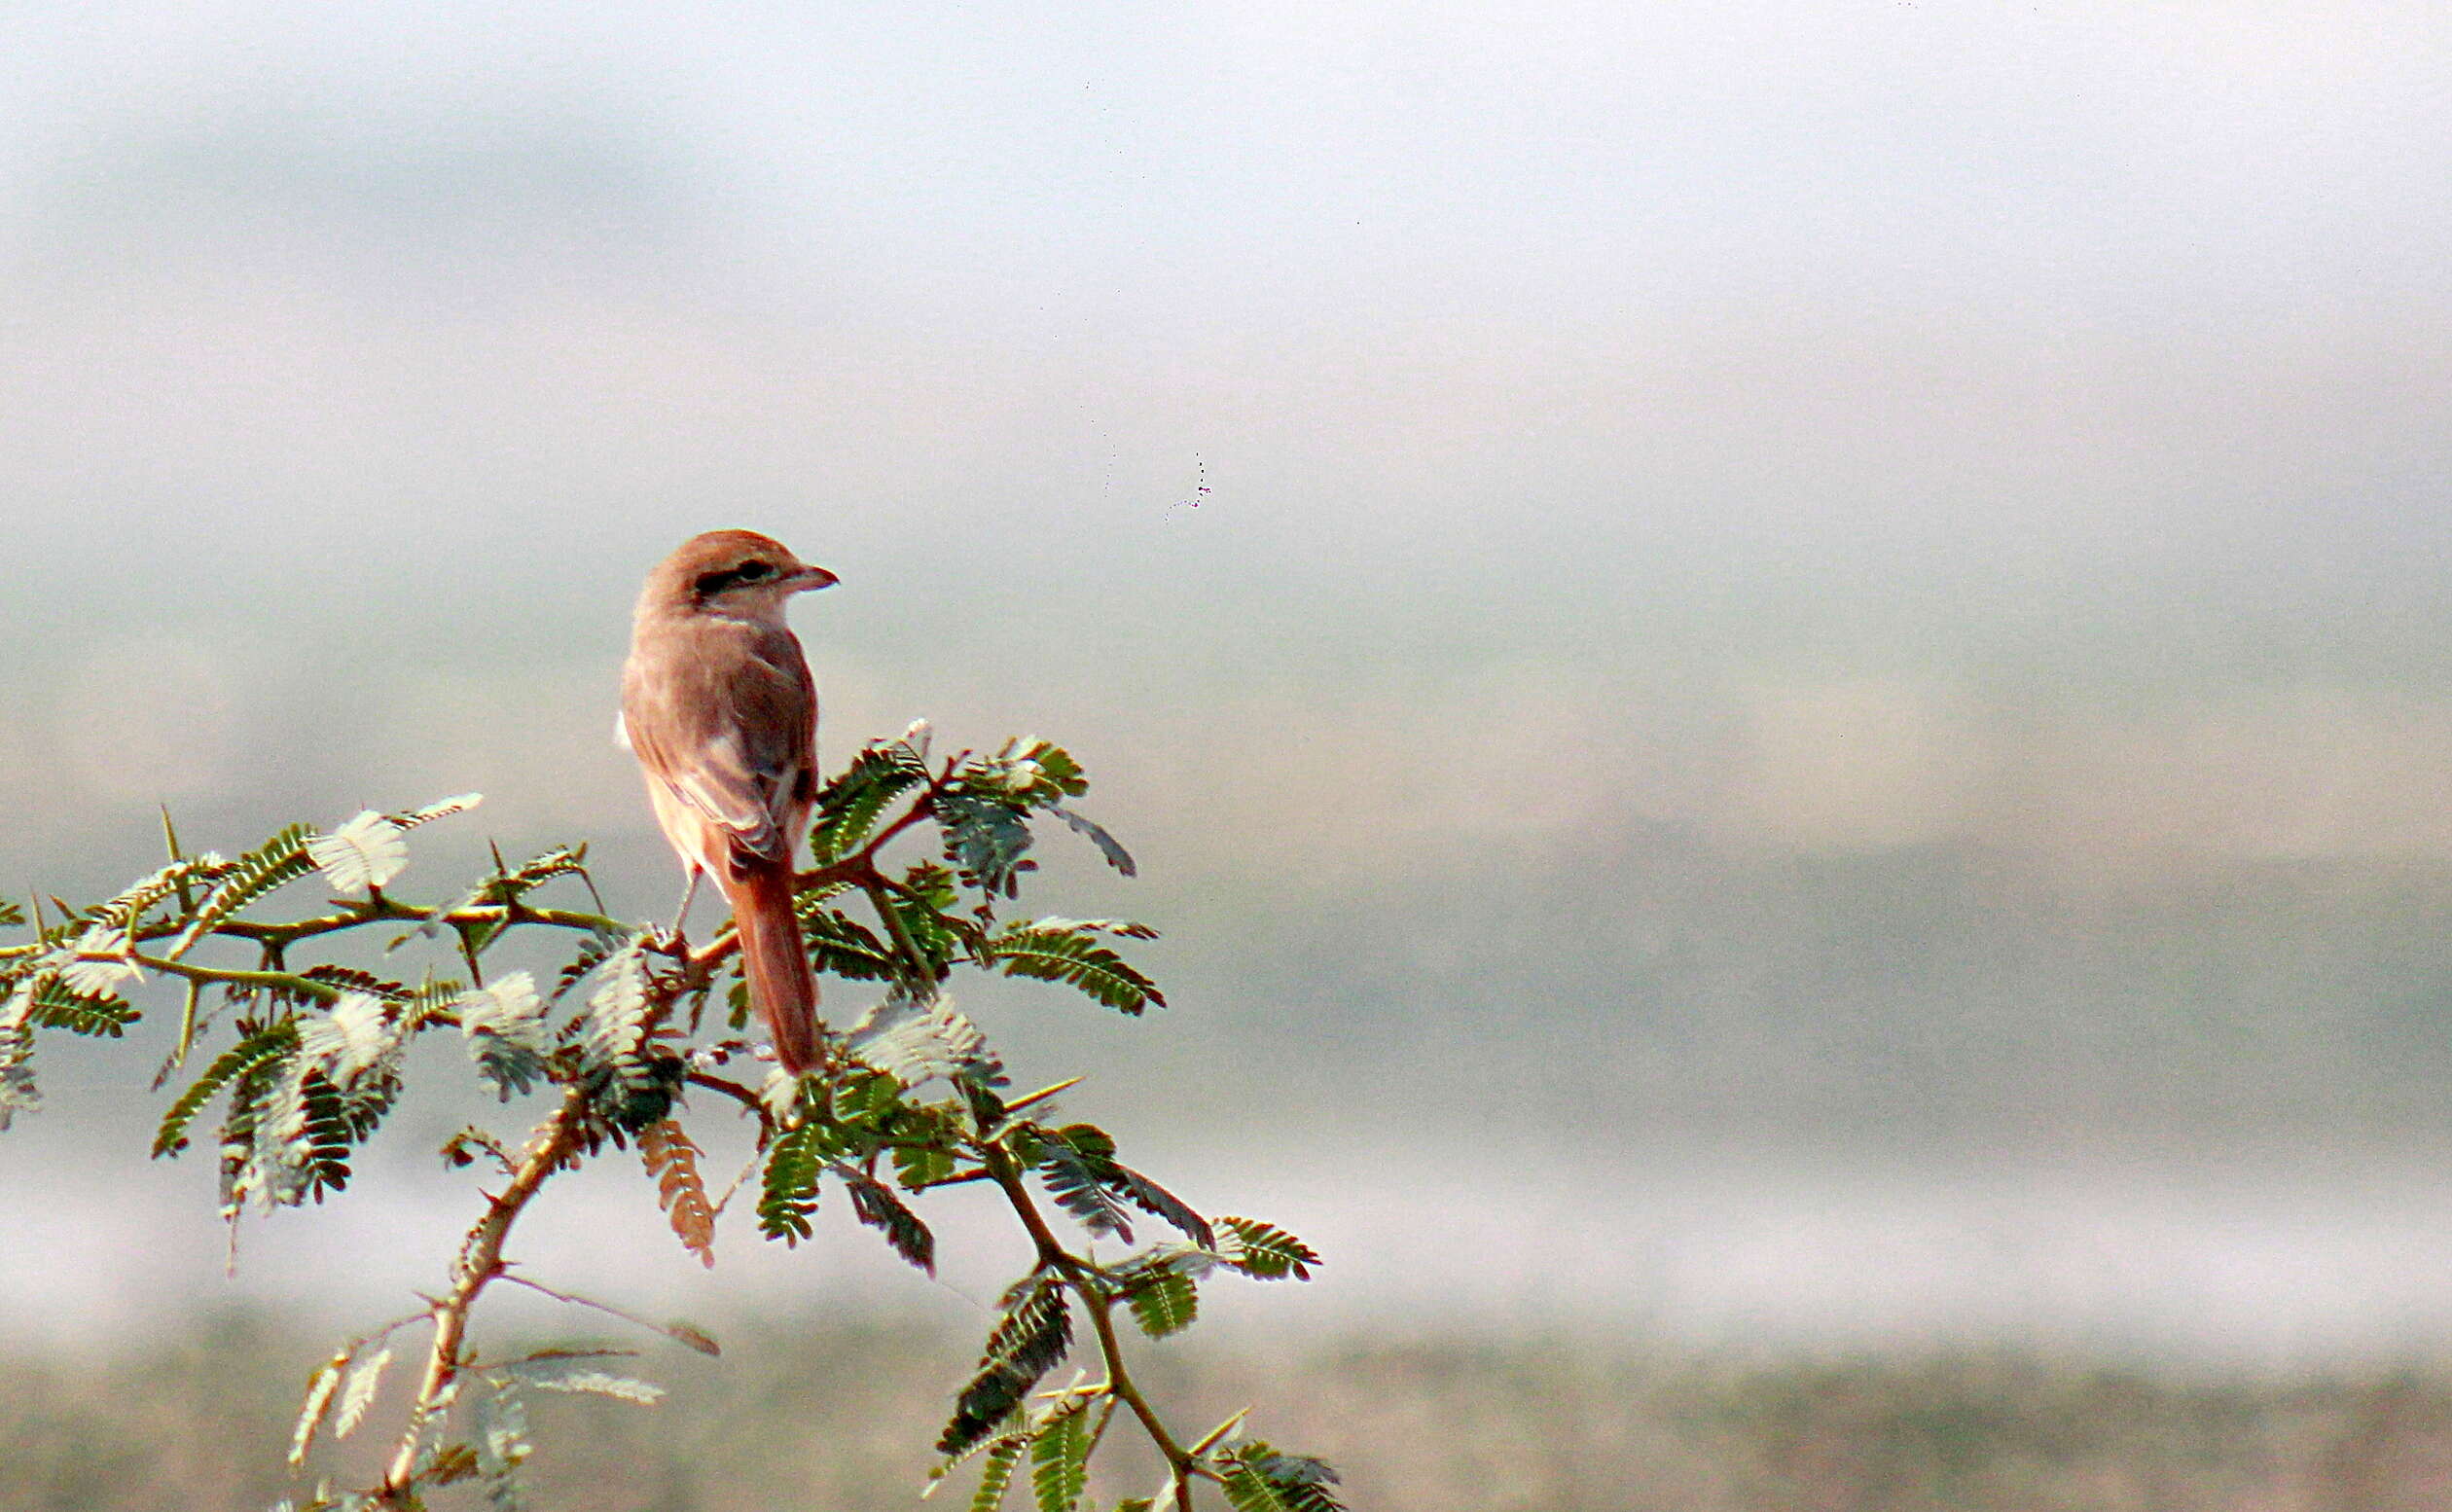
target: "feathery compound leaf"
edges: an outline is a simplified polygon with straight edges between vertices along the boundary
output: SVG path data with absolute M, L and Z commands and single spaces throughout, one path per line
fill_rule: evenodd
M 131 932 L 153 909 L 176 895 L 185 896 L 193 880 L 208 879 L 220 869 L 220 862 L 201 857 L 176 859 L 130 885 L 126 890 L 91 910 L 93 918 Z
M 1166 999 L 1152 980 L 1095 938 L 1090 931 L 1106 926 L 1129 937 L 1145 938 L 1149 932 L 1136 925 L 1110 926 L 1104 922 L 1045 918 L 1012 927 L 989 941 L 987 955 L 1008 975 L 1070 985 L 1100 1003 L 1135 1017 L 1151 1005 L 1164 1006 Z
M 508 909 L 549 880 L 569 874 L 586 878 L 586 845 L 553 849 L 515 868 L 502 863 L 496 851 L 496 870 L 456 902 L 393 942 L 395 948 L 413 936 L 437 937 L 448 927 L 455 927 L 472 950 L 483 951 L 508 927 L 507 919 L 447 925 L 443 917 L 484 907 Z
M 1070 1311 L 1062 1284 L 1052 1277 L 1037 1275 L 1023 1280 L 1008 1296 L 1007 1308 L 988 1338 L 977 1374 L 957 1397 L 956 1411 L 936 1445 L 939 1454 L 957 1458 L 990 1434 L 1026 1397 L 1036 1382 L 1064 1357 L 1071 1344 Z
M 851 1054 L 865 1063 L 886 1072 L 905 1086 L 915 1086 L 936 1076 L 1001 1086 L 1005 1080 L 1002 1064 L 987 1048 L 984 1034 L 942 994 L 920 1002 L 897 990 L 870 1010 L 850 1030 L 847 1043 Z
M 757 1209 L 760 1232 L 766 1237 L 794 1245 L 813 1233 L 811 1218 L 816 1209 L 819 1176 L 825 1160 L 834 1152 L 824 1128 L 814 1123 L 799 1125 L 777 1136 L 768 1150 Z
M 495 1086 L 502 1101 L 529 1091 L 545 1075 L 545 1056 L 552 1043 L 545 1003 L 539 998 L 529 972 L 518 971 L 461 994 L 454 1006 L 469 1052 L 484 1076 Z
M 1007 741 L 995 755 L 966 764 L 964 775 L 976 787 L 1001 793 L 1027 808 L 1050 808 L 1063 798 L 1081 796 L 1089 787 L 1078 763 L 1064 749 L 1043 739 L 1022 738 Z
M 300 1055 L 320 1064 L 334 1085 L 345 1089 L 390 1061 L 403 1043 L 384 1001 L 371 992 L 346 992 L 326 1012 L 306 1014 L 294 1020 Z
M 991 896 L 1014 896 L 1018 891 L 1018 877 L 1033 840 L 1023 810 L 1004 794 L 965 787 L 939 793 L 932 809 L 943 830 L 946 857 L 954 862 L 963 876 Z
M 139 1011 L 117 995 L 86 995 L 73 990 L 59 977 L 40 976 L 29 983 L 23 1022 L 29 1026 L 58 1028 L 84 1036 L 122 1037 L 126 1026 L 142 1017 Z
M 1203 1249 L 1213 1249 L 1216 1242 L 1210 1225 L 1198 1213 L 1167 1190 L 1139 1172 L 1110 1161 L 1103 1175 L 1107 1183 L 1143 1210 L 1170 1224 Z
M 224 1214 L 232 1216 L 250 1200 L 266 1212 L 277 1206 L 298 1205 L 345 1188 L 350 1172 L 346 1157 L 354 1135 L 348 1104 L 320 1066 L 300 1056 L 289 1061 L 258 1103 L 250 1095 L 250 1079 L 242 1078 L 224 1127 Z
M 339 1395 L 339 1405 L 333 1419 L 333 1436 L 337 1439 L 346 1438 L 357 1428 L 379 1390 L 381 1378 L 392 1357 L 392 1350 L 386 1347 L 355 1363 L 349 1371 Z
M 887 1186 L 850 1166 L 838 1166 L 837 1170 L 847 1184 L 856 1216 L 862 1224 L 882 1231 L 891 1247 L 908 1263 L 933 1276 L 935 1247 L 933 1233 Z
M 648 1174 L 658 1182 L 660 1202 L 678 1240 L 707 1267 L 713 1268 L 714 1214 L 698 1169 L 700 1152 L 675 1120 L 665 1119 L 639 1132 L 639 1152 Z
M 1318 1254 L 1289 1232 L 1264 1222 L 1234 1216 L 1222 1216 L 1216 1221 L 1231 1237 L 1219 1252 L 1220 1263 L 1256 1279 L 1310 1279 L 1310 1268 L 1321 1263 Z
M 1128 850 L 1104 828 L 1087 817 L 1060 804 L 1051 803 L 1046 807 L 1077 833 L 1090 840 L 1112 868 L 1124 877 L 1136 877 L 1136 864 Z
M 25 921 L 25 915 L 12 902 L 0 900 L 0 927 L 9 927 L 21 926 Z
M 489 1157 L 505 1174 L 515 1173 L 517 1166 L 499 1139 L 488 1132 L 472 1125 L 462 1128 L 440 1147 L 440 1153 L 448 1167 L 461 1169 L 474 1163 L 480 1153 Z
M 644 936 L 634 936 L 600 966 L 596 987 L 590 996 L 581 1043 L 590 1069 L 605 1078 L 606 1100 L 599 1110 L 619 1130 L 635 1131 L 666 1116 L 679 1068 L 670 1056 L 650 1054 L 649 1029 L 660 1005 L 659 987 L 648 961 Z
M 1038 1429 L 1031 1442 L 1032 1477 L 1037 1512 L 1073 1512 L 1086 1489 L 1090 1435 L 1086 1402 L 1076 1397 L 1056 1409 Z
M 895 977 L 895 959 L 891 950 L 871 931 L 839 911 L 805 901 L 801 906 L 801 923 L 816 970 L 851 980 L 885 981 Z
M 293 1022 L 285 1019 L 246 1037 L 213 1062 L 165 1112 L 151 1152 L 156 1159 L 185 1148 L 187 1128 L 209 1099 L 227 1084 L 286 1057 L 297 1045 L 297 1031 Z
M 557 1001 L 624 946 L 631 938 L 626 935 L 600 930 L 590 935 L 580 943 L 571 960 L 558 972 L 553 997 Z
M 233 862 L 199 905 L 188 927 L 168 951 L 171 959 L 179 958 L 213 928 L 275 889 L 307 874 L 314 867 L 306 849 L 311 830 L 304 823 L 286 826 L 263 846 Z
M 905 740 L 873 743 L 861 752 L 846 772 L 829 783 L 818 799 L 810 842 L 820 865 L 848 855 L 866 840 L 884 810 L 901 794 L 927 782 L 928 774 L 923 756 Z
M 383 816 L 393 825 L 404 832 L 435 820 L 468 811 L 481 805 L 484 800 L 482 794 L 472 792 L 452 796 L 417 809 L 393 813 Z
M 508 1379 L 489 1382 L 493 1388 L 478 1400 L 475 1410 L 474 1445 L 480 1475 L 485 1479 L 488 1498 L 498 1512 L 515 1512 L 524 1504 L 516 1473 L 532 1454 L 524 1401 Z
M 1099 1166 L 1061 1136 L 1047 1141 L 1039 1173 L 1050 1194 L 1066 1212 L 1091 1233 L 1112 1235 L 1126 1243 L 1132 1242 L 1130 1220 L 1121 1203 L 1102 1179 Z
M 1345 1512 L 1344 1505 L 1332 1489 L 1340 1480 L 1332 1468 L 1317 1458 L 1278 1453 L 1263 1441 L 1252 1440 L 1228 1451 L 1219 1458 L 1226 1468 L 1222 1489 L 1235 1512 Z
M 327 1409 L 350 1361 L 350 1351 L 345 1350 L 325 1362 L 312 1374 L 294 1431 L 287 1461 L 294 1469 L 303 1464 Z
M 73 991 L 86 996 L 115 996 L 120 986 L 141 977 L 141 969 L 127 958 L 133 947 L 127 930 L 99 920 L 85 929 L 64 958 L 60 958 L 56 968 L 58 980 Z
M 898 887 L 872 887 L 868 893 L 895 945 L 901 973 L 924 989 L 945 980 L 956 957 L 976 952 L 985 940 L 976 922 L 953 914 L 959 901 L 955 873 L 931 862 L 911 866 Z
M 31 1031 L 20 1026 L 0 1026 L 0 1133 L 8 1129 L 17 1113 L 37 1111 L 43 1099 L 34 1078 L 31 1062 L 33 1040 Z
M 591 1356 L 546 1355 L 527 1358 L 505 1367 L 504 1373 L 536 1389 L 602 1395 L 654 1406 L 666 1393 L 666 1388 L 655 1384 L 610 1374 Z
M 1125 1298 L 1138 1326 L 1152 1339 L 1163 1338 L 1189 1328 L 1198 1316 L 1198 1294 L 1195 1282 L 1187 1276 L 1160 1268 L 1136 1278 Z
M 340 897 L 364 898 L 395 878 L 407 864 L 408 852 L 402 826 L 382 814 L 367 810 L 329 834 L 314 835 L 306 843 L 306 854 Z
M 980 1480 L 969 1504 L 969 1512 L 999 1512 L 1014 1472 L 1028 1444 L 1027 1436 L 1012 1433 L 998 1439 L 989 1446 L 982 1465 Z

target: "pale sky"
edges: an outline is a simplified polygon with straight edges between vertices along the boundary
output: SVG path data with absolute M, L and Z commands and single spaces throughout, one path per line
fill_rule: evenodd
M 1328 1036 L 1320 1079 L 1389 1032 L 1445 1087 L 1485 1053 L 1496 1081 L 1551 1097 L 1588 1018 L 1638 1093 L 1834 1108 L 1884 1137 L 1891 1098 L 1948 1131 L 2037 1097 L 2003 1136 L 2049 1150 L 2172 1107 L 2268 1108 L 2267 1079 L 2378 1092 L 2365 1130 L 2434 1130 L 2432 938 L 2452 908 L 2452 12 L 2430 4 L 478 5 L 14 5 L 0 15 L 0 889 L 102 884 L 144 869 L 160 799 L 224 847 L 276 822 L 487 790 L 486 831 L 522 843 L 596 836 L 616 896 L 663 906 L 670 880 L 608 725 L 630 597 L 645 565 L 702 527 L 765 527 L 845 579 L 799 613 L 827 695 L 830 754 L 925 713 L 973 739 L 1028 728 L 1080 742 L 1197 988 L 1149 1054 L 1264 1080 L 1289 1022 Z M 1355 965 L 1304 919 L 1379 879 L 1410 909 Z M 2217 940 L 2222 897 L 2269 910 Z M 1403 1107 L 1418 1089 L 1377 1083 L 1352 1107 Z M 1247 924 L 1276 975 L 1232 954 Z

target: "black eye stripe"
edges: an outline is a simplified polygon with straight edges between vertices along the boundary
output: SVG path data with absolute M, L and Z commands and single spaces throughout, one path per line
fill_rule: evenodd
M 772 575 L 771 564 L 753 559 L 734 567 L 703 574 L 694 582 L 695 591 L 700 597 L 710 596 L 738 585 L 761 581 Z

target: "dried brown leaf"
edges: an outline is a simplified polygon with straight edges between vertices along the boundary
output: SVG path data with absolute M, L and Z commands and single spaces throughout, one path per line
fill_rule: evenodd
M 700 1152 L 675 1120 L 667 1119 L 642 1130 L 637 1142 L 647 1173 L 658 1181 L 660 1203 L 680 1242 L 707 1267 L 713 1267 L 714 1212 L 699 1170 Z

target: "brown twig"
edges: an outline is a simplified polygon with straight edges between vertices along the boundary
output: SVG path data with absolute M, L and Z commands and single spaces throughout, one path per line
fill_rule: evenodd
M 1190 1480 L 1205 1473 L 1196 1456 L 1176 1441 L 1134 1381 L 1111 1316 L 1115 1297 L 1095 1267 L 1064 1249 L 1044 1219 L 1008 1153 L 992 1142 L 980 1146 L 990 1178 L 996 1182 L 1031 1238 L 1042 1265 L 1058 1272 L 1087 1310 L 1108 1378 L 1108 1390 L 1129 1407 L 1170 1468 L 1170 1494 L 1176 1512 L 1191 1512 Z
M 511 1230 L 544 1182 L 568 1160 L 577 1145 L 588 1102 L 583 1088 L 567 1088 L 560 1108 L 537 1130 L 535 1138 L 502 1193 L 490 1199 L 486 1213 L 467 1234 L 449 1290 L 432 1308 L 436 1330 L 427 1364 L 411 1410 L 410 1422 L 377 1494 L 384 1505 L 402 1506 L 416 1475 L 418 1452 L 428 1421 L 439 1411 L 462 1368 L 462 1350 L 471 1311 L 487 1285 L 503 1275 L 502 1249 Z

